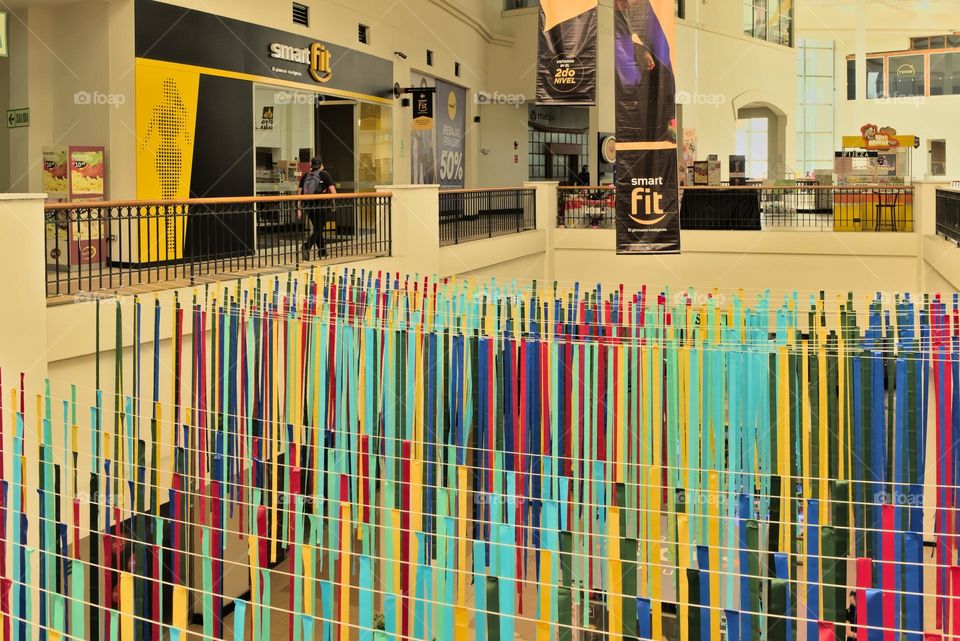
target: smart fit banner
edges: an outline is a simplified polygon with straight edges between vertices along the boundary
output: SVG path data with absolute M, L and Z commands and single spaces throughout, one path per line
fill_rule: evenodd
M 413 121 L 411 131 L 411 184 L 437 184 L 435 117 L 434 103 L 436 84 L 434 79 L 414 73 L 412 77 L 412 86 L 416 88 L 412 96 L 412 108 Z
M 680 253 L 680 240 L 675 84 L 672 56 L 674 40 L 674 2 L 670 0 L 614 0 L 615 34 L 616 110 L 617 254 L 659 253 Z
M 594 105 L 596 98 L 598 0 L 540 0 L 537 90 L 537 105 Z

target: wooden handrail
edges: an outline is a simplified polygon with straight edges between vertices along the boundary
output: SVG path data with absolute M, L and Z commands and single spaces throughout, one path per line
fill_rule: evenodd
M 866 184 L 861 185 L 736 185 L 702 185 L 680 186 L 680 191 L 691 190 L 783 190 L 793 189 L 807 191 L 812 190 L 866 190 L 887 189 L 909 191 L 914 191 L 914 185 Z M 562 186 L 557 189 L 567 191 L 613 191 L 616 187 L 609 185 L 604 186 Z
M 903 191 L 913 191 L 914 187 L 910 185 L 868 184 L 861 185 L 780 185 L 730 186 L 726 185 L 712 186 L 697 185 L 693 186 L 681 186 L 680 191 L 691 190 L 722 190 L 764 190 L 768 191 L 781 190 L 801 190 L 806 191 L 815 190 L 828 191 L 865 191 L 883 189 Z
M 162 201 L 77 201 L 61 203 L 52 203 L 45 205 L 45 210 L 105 209 L 109 208 L 190 206 L 226 204 L 244 204 L 280 202 L 332 200 L 343 200 L 380 197 L 388 198 L 393 196 L 392 192 L 366 192 L 362 193 L 275 196 L 265 197 L 244 197 L 204 198 Z
M 449 194 L 489 193 L 496 192 L 510 192 L 533 191 L 534 187 L 497 187 L 495 188 L 483 188 L 461 189 L 440 190 L 440 195 Z

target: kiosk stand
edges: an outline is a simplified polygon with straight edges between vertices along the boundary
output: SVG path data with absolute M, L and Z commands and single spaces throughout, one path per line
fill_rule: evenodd
M 834 192 L 834 231 L 873 231 L 878 230 L 913 231 L 913 195 L 911 190 L 905 188 L 910 186 L 912 173 L 912 153 L 916 140 L 915 136 L 899 136 L 892 128 L 881 128 L 866 124 L 861 130 L 861 136 L 843 136 L 843 150 L 835 154 L 834 170 L 838 189 Z

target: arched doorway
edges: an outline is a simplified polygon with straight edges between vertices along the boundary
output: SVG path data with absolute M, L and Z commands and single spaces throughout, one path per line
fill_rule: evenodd
M 783 112 L 769 103 L 752 102 L 737 109 L 736 154 L 746 156 L 748 178 L 759 180 L 775 180 L 785 178 L 788 171 L 785 160 L 786 153 L 787 119 Z

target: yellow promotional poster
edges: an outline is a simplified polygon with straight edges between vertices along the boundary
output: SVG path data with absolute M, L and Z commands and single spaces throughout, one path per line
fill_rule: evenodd
M 67 199 L 69 195 L 68 162 L 68 151 L 66 147 L 48 147 L 43 149 L 43 190 L 49 201 L 62 201 Z
M 70 193 L 71 199 L 103 199 L 105 192 L 105 152 L 103 147 L 69 147 Z
M 136 64 L 137 146 L 137 198 L 144 201 L 181 201 L 189 198 L 199 86 L 199 73 L 183 70 L 157 62 L 138 60 Z M 187 211 L 180 207 L 174 217 L 172 207 L 169 216 L 161 207 L 159 219 L 151 211 L 151 218 L 142 218 L 140 226 L 141 239 L 139 255 L 130 259 L 143 263 L 182 259 Z
M 7 23 L 7 13 L 4 11 L 0 11 L 0 57 L 8 57 Z

